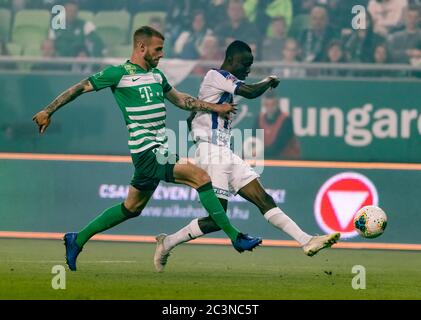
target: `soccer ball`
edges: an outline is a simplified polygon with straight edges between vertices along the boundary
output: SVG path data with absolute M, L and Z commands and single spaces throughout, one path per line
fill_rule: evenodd
M 354 226 L 359 235 L 365 238 L 374 238 L 378 237 L 383 234 L 387 224 L 387 217 L 384 211 L 380 208 L 376 206 L 365 206 L 359 210 L 356 214 L 354 218 Z

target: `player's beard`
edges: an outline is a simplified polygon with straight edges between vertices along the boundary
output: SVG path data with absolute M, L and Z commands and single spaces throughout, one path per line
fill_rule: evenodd
M 158 65 L 159 59 L 158 60 L 154 60 L 152 56 L 153 55 L 147 54 L 149 53 L 146 53 L 144 58 L 145 60 L 151 68 L 155 68 Z

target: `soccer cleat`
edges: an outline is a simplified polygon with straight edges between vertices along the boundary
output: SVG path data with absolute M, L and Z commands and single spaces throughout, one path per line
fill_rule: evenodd
M 244 252 L 246 250 L 251 251 L 256 247 L 262 243 L 262 238 L 260 237 L 253 237 L 249 236 L 246 234 L 239 233 L 235 241 L 231 241 L 235 249 L 240 253 Z
M 320 236 L 314 236 L 302 247 L 304 251 L 305 254 L 309 256 L 313 256 L 321 250 L 325 248 L 330 247 L 338 241 L 340 237 L 340 233 L 334 233 L 332 234 Z
M 66 262 L 68 266 L 71 271 L 76 271 L 76 261 L 77 257 L 82 250 L 76 243 L 77 233 L 66 233 L 63 238 L 65 247 L 66 247 Z
M 157 245 L 154 257 L 154 262 L 155 268 L 157 272 L 163 272 L 166 265 L 169 257 L 171 253 L 169 251 L 164 248 L 164 243 L 163 245 L 164 240 L 167 236 L 168 235 L 163 233 L 156 236 Z

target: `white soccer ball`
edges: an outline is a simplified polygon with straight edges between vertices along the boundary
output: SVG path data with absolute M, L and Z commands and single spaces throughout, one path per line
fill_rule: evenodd
M 354 226 L 356 230 L 362 237 L 367 238 L 375 238 L 382 235 L 387 225 L 387 217 L 384 211 L 380 208 L 376 206 L 365 206 L 359 210 L 356 214 L 354 218 Z

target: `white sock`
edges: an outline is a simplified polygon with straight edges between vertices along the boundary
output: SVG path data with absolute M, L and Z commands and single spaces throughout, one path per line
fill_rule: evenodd
M 182 243 L 186 242 L 204 235 L 204 234 L 201 230 L 198 223 L 198 219 L 193 219 L 189 224 L 178 231 L 177 232 L 167 236 L 164 240 L 163 244 L 165 249 L 167 250 L 171 250 L 176 246 Z
M 270 223 L 277 228 L 283 231 L 300 243 L 301 246 L 307 243 L 307 242 L 313 237 L 301 230 L 295 222 L 290 218 L 279 208 L 275 207 L 266 212 L 264 216 L 268 221 Z

